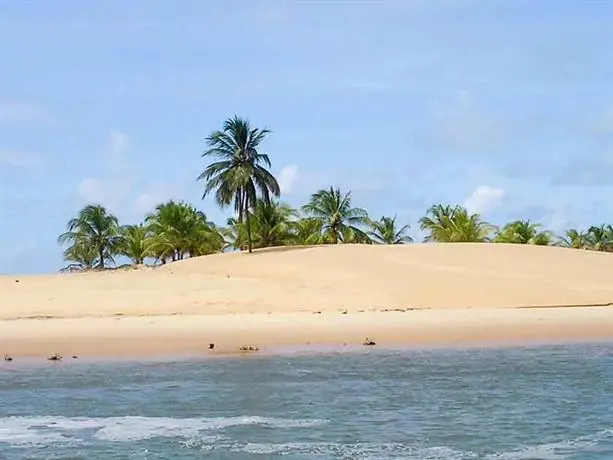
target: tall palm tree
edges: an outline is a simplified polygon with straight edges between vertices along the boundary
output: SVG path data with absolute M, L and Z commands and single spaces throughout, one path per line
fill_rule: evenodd
M 233 204 L 239 223 L 245 222 L 248 242 L 248 251 L 252 251 L 252 241 L 250 215 L 249 211 L 255 209 L 258 196 L 266 203 L 270 203 L 272 197 L 280 197 L 280 188 L 276 179 L 266 168 L 271 166 L 269 156 L 258 151 L 259 146 L 269 133 L 267 129 L 252 128 L 247 120 L 235 116 L 225 121 L 222 131 L 215 131 L 206 139 L 210 148 L 203 153 L 202 157 L 215 159 L 212 163 L 208 164 L 197 180 L 206 181 L 203 199 L 211 192 L 215 190 L 215 200 L 222 209 Z
M 155 211 L 147 216 L 145 221 L 153 237 L 152 250 L 157 258 L 164 264 L 168 259 L 175 261 L 190 257 L 220 252 L 224 246 L 224 239 L 214 223 L 208 221 L 205 215 L 189 204 L 184 202 L 171 201 L 156 206 Z
M 497 234 L 494 240 L 495 242 L 504 243 L 523 244 L 544 245 L 548 245 L 552 244 L 554 235 L 551 231 L 546 230 L 540 231 L 541 224 L 533 223 L 529 220 L 518 220 L 506 224 Z
M 88 205 L 81 209 L 77 217 L 70 219 L 67 225 L 67 231 L 58 237 L 58 242 L 61 244 L 69 243 L 77 252 L 77 246 L 88 246 L 96 253 L 98 268 L 104 269 L 107 261 L 114 262 L 113 256 L 117 254 L 120 240 L 120 229 L 117 217 L 109 213 L 106 208 L 100 205 Z M 75 252 L 69 252 L 70 255 Z
M 589 249 L 591 246 L 589 235 L 585 232 L 579 231 L 575 229 L 570 229 L 565 232 L 565 236 L 559 238 L 558 244 L 563 247 L 578 249 Z
M 132 263 L 135 265 L 140 265 L 144 263 L 145 258 L 150 257 L 154 257 L 154 253 L 153 249 L 154 245 L 154 240 L 150 228 L 141 224 L 137 225 L 126 225 L 121 228 L 121 240 L 119 246 L 119 253 L 131 259 Z
M 352 207 L 351 198 L 351 192 L 342 193 L 339 188 L 330 187 L 328 190 L 320 190 L 311 196 L 310 202 L 302 207 L 303 211 L 309 216 L 318 219 L 322 222 L 322 232 L 323 240 L 328 243 L 336 244 L 340 242 L 356 242 L 369 243 L 370 239 L 365 231 L 361 227 L 367 225 L 369 221 L 367 213 L 364 209 Z
M 377 221 L 370 222 L 371 230 L 369 234 L 373 242 L 380 244 L 391 244 L 391 245 L 408 243 L 413 241 L 413 238 L 408 235 L 407 233 L 410 227 L 409 225 L 405 225 L 399 228 L 397 227 L 396 216 L 388 217 L 383 216 Z
M 613 252 L 613 226 L 603 224 L 599 226 L 592 226 L 588 229 L 587 233 L 589 244 L 591 249 L 598 251 Z
M 420 219 L 420 230 L 429 232 L 424 241 L 449 242 L 485 242 L 490 241 L 490 235 L 495 229 L 495 227 L 484 221 L 479 214 L 469 214 L 465 208 L 459 205 L 453 206 L 437 204 L 432 206 L 427 212 L 427 215 Z

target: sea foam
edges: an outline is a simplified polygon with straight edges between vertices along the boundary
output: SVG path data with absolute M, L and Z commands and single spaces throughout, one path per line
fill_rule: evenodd
M 143 417 L 135 416 L 96 418 L 70 418 L 58 416 L 45 416 L 41 417 L 8 417 L 0 418 L 0 443 L 19 444 L 45 444 L 71 440 L 73 441 L 91 439 L 118 442 L 129 442 L 158 437 L 175 438 L 196 438 L 203 432 L 221 430 L 233 426 L 256 425 L 278 428 L 295 428 L 319 426 L 325 424 L 326 420 L 310 419 L 291 419 L 251 416 L 196 418 Z

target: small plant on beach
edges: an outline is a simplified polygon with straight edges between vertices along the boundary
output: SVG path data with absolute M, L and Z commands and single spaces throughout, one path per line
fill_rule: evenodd
M 67 231 L 58 237 L 58 243 L 63 244 L 70 244 L 64 253 L 66 260 L 75 261 L 87 267 L 91 261 L 91 255 L 96 253 L 96 260 L 97 268 L 104 269 L 107 262 L 114 262 L 114 255 L 117 255 L 121 238 L 119 225 L 117 217 L 109 213 L 106 208 L 100 205 L 86 205 L 75 218 L 70 219 L 67 225 Z
M 426 215 L 419 220 L 421 230 L 427 232 L 424 242 L 486 242 L 491 241 L 490 235 L 496 228 L 483 220 L 479 214 L 471 214 L 463 207 L 458 205 L 454 206 L 437 204 L 429 208 Z
M 494 242 L 502 243 L 523 244 L 546 245 L 550 245 L 553 243 L 554 237 L 553 233 L 547 230 L 540 230 L 541 224 L 533 223 L 529 220 L 518 220 L 506 224 L 496 235 Z
M 385 244 L 392 245 L 409 243 L 413 241 L 413 238 L 408 235 L 409 225 L 405 225 L 399 228 L 396 220 L 396 216 L 388 217 L 383 216 L 377 221 L 371 221 L 370 223 L 371 231 L 368 232 L 370 237 L 375 244 Z
M 330 187 L 329 189 L 322 189 L 312 195 L 310 201 L 302 207 L 305 214 L 322 222 L 321 233 L 321 242 L 334 244 L 341 243 L 372 243 L 364 228 L 369 223 L 368 214 L 364 209 L 352 207 L 352 192 L 342 193 L 339 188 Z
M 208 164 L 197 179 L 205 182 L 203 199 L 214 190 L 216 202 L 222 209 L 233 204 L 237 217 L 237 223 L 245 223 L 248 251 L 251 252 L 253 247 L 250 213 L 255 209 L 258 196 L 266 203 L 270 203 L 272 197 L 280 197 L 280 188 L 276 179 L 266 167 L 270 168 L 271 162 L 267 154 L 262 153 L 258 150 L 262 142 L 269 133 L 267 129 L 252 128 L 247 120 L 235 116 L 225 122 L 222 131 L 215 131 L 206 139 L 210 148 L 201 155 L 205 158 L 213 158 L 213 162 Z

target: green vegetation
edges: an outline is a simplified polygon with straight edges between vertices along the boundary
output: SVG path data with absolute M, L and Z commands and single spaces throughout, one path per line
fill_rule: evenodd
M 316 240 L 321 243 L 335 244 L 340 243 L 368 243 L 372 242 L 364 229 L 368 223 L 368 215 L 364 209 L 352 207 L 351 192 L 342 193 L 340 189 L 331 187 L 327 190 L 320 190 L 311 196 L 310 201 L 302 207 L 303 213 L 321 223 L 321 228 Z
M 251 213 L 256 206 L 258 194 L 266 204 L 270 203 L 271 196 L 280 197 L 280 188 L 276 179 L 264 166 L 271 167 L 271 162 L 267 154 L 263 154 L 258 151 L 258 147 L 269 133 L 266 129 L 251 128 L 249 121 L 235 117 L 224 122 L 223 131 L 215 131 L 208 137 L 207 141 L 210 148 L 201 155 L 206 158 L 212 157 L 217 160 L 209 164 L 197 179 L 205 181 L 205 188 L 203 197 L 215 190 L 215 200 L 220 207 L 225 208 L 233 203 L 239 225 L 245 223 L 248 252 L 252 251 Z
M 69 244 L 63 256 L 69 261 L 85 268 L 91 268 L 95 266 L 103 270 L 108 262 L 114 262 L 114 256 L 119 254 L 121 243 L 121 231 L 117 217 L 109 213 L 102 205 L 86 205 L 79 213 L 77 217 L 70 219 L 67 225 L 67 231 L 58 237 L 58 243 L 63 244 Z
M 427 234 L 423 241 L 450 242 L 488 242 L 492 240 L 492 234 L 495 232 L 496 228 L 483 220 L 479 214 L 471 214 L 463 207 L 458 205 L 454 206 L 437 204 L 428 209 L 426 215 L 419 220 L 421 230 L 427 232 Z
M 377 221 L 370 221 L 371 231 L 367 232 L 370 238 L 375 244 L 390 244 L 392 245 L 409 243 L 413 241 L 412 237 L 408 235 L 409 225 L 404 225 L 399 228 L 396 220 L 396 216 L 388 217 L 383 216 Z
M 520 244 L 549 245 L 553 243 L 555 237 L 551 231 L 545 230 L 540 232 L 541 224 L 532 223 L 528 220 L 518 220 L 507 224 L 498 232 L 494 240 L 494 242 Z
M 233 250 L 243 250 L 290 245 L 345 244 L 403 244 L 412 242 L 409 225 L 401 225 L 395 216 L 372 220 L 365 209 L 354 206 L 351 192 L 332 187 L 316 191 L 304 205 L 296 209 L 278 200 L 281 194 L 278 182 L 270 171 L 271 161 L 268 155 L 260 152 L 260 145 L 271 131 L 251 127 L 247 120 L 235 117 L 225 121 L 222 131 L 215 131 L 207 139 L 208 149 L 201 155 L 208 163 L 197 179 L 204 183 L 203 199 L 211 193 L 221 210 L 233 205 L 235 216 L 228 219 L 225 226 L 218 226 L 190 203 L 170 201 L 159 204 L 140 224 L 120 225 L 118 218 L 101 205 L 89 204 L 67 223 L 66 231 L 58 237 L 58 242 L 65 247 L 63 254 L 68 264 L 63 271 L 83 271 L 109 268 L 120 257 L 128 258 L 133 265 L 144 264 L 147 259 L 162 264 L 187 258 Z M 613 252 L 613 225 L 592 226 L 583 231 L 571 229 L 558 239 L 552 232 L 529 220 L 518 220 L 496 227 L 459 205 L 434 204 L 418 222 L 426 242 L 465 242 L 552 245 L 578 249 Z

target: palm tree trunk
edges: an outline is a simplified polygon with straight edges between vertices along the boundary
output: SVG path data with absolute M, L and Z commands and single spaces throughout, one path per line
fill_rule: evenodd
M 248 252 L 252 254 L 252 240 L 251 227 L 249 211 L 247 210 L 245 218 L 246 218 L 247 240 L 248 238 Z
M 243 188 L 241 196 L 241 203 L 242 205 L 241 210 L 244 215 L 247 233 L 248 252 L 252 254 L 252 240 L 251 225 L 249 209 L 249 197 L 246 188 Z
M 104 269 L 104 258 L 103 251 L 101 248 L 99 251 L 100 262 L 99 260 L 99 267 L 100 269 Z
M 239 198 L 238 209 L 239 209 L 238 218 L 238 224 L 243 223 L 244 212 L 245 212 L 246 207 L 244 201 L 244 191 L 245 190 L 241 189 L 239 195 L 238 193 Z

